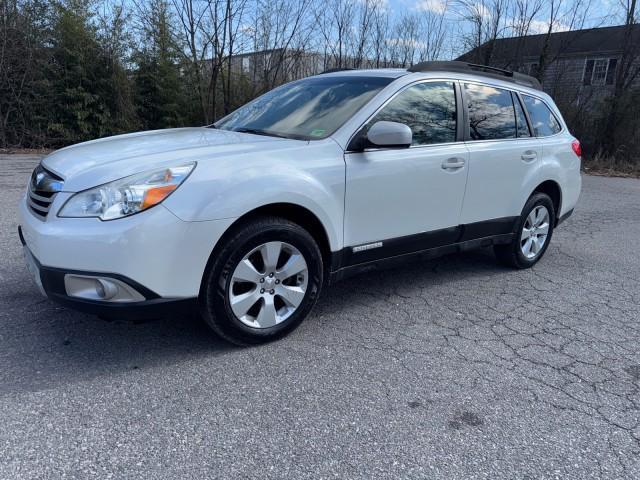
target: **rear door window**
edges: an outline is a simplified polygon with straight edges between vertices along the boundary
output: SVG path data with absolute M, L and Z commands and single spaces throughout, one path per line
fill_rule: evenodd
M 484 85 L 472 84 L 465 84 L 464 87 L 466 95 L 469 121 L 469 134 L 472 140 L 488 140 L 516 138 L 517 134 L 515 112 L 511 92 L 506 90 Z
M 541 137 L 550 136 L 559 133 L 562 129 L 561 125 L 549 108 L 542 100 L 527 95 L 523 95 L 524 103 L 529 115 L 534 133 L 535 137 Z

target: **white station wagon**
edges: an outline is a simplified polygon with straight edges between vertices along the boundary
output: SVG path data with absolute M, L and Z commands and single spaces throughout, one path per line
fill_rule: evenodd
M 580 143 L 571 135 L 556 106 L 535 79 L 517 73 L 458 62 L 428 62 L 406 69 L 333 71 L 289 83 L 267 93 L 210 126 L 135 133 L 78 144 L 49 154 L 34 171 L 20 208 L 20 234 L 28 264 L 40 288 L 48 297 L 76 309 L 112 317 L 157 317 L 196 306 L 212 329 L 225 339 L 242 345 L 274 340 L 292 331 L 310 313 L 324 285 L 353 273 L 395 261 L 491 246 L 500 260 L 516 268 L 529 268 L 543 257 L 555 227 L 572 213 L 581 192 Z

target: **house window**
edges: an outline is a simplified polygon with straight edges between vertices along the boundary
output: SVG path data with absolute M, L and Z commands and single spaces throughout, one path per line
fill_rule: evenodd
M 606 77 L 608 62 L 606 59 L 599 59 L 594 61 L 594 65 L 592 77 L 592 84 L 596 85 L 600 85 L 604 84 L 604 81 Z
M 616 66 L 617 64 L 617 59 L 613 58 L 608 59 L 604 58 L 597 59 L 589 59 L 585 60 L 585 65 L 583 75 L 583 85 L 610 85 L 614 83 Z

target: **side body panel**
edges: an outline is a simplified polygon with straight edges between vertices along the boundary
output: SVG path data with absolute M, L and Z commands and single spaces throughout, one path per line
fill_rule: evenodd
M 541 143 L 543 155 L 542 162 L 543 178 L 553 180 L 561 186 L 561 199 L 560 212 L 557 212 L 559 218 L 576 207 L 580 195 L 582 182 L 580 168 L 581 170 L 581 162 L 580 158 L 576 156 L 572 149 L 571 142 L 575 139 L 566 130 L 558 135 L 539 139 Z
M 581 189 L 580 160 L 572 150 L 571 143 L 574 139 L 571 135 L 559 111 L 550 97 L 542 92 L 493 84 L 495 82 L 486 82 L 487 84 L 539 98 L 552 110 L 562 127 L 562 131 L 552 136 L 485 141 L 472 141 L 466 136 L 470 154 L 469 179 L 461 219 L 463 224 L 481 221 L 493 218 L 519 216 L 526 202 L 534 190 L 543 182 L 551 180 L 560 186 L 561 196 L 560 211 L 555 214 L 560 217 L 575 207 Z M 530 123 L 529 115 L 526 120 Z
M 573 152 L 571 146 L 573 138 L 551 98 L 542 92 L 499 80 L 488 80 L 486 84 L 512 91 L 538 96 L 548 104 L 563 125 L 562 133 L 549 138 L 528 137 L 513 139 L 482 141 L 467 141 L 445 146 L 430 146 L 434 150 L 423 158 L 413 151 L 374 150 L 356 154 L 346 153 L 347 174 L 345 218 L 345 247 L 335 262 L 341 269 L 334 274 L 338 279 L 348 270 L 357 270 L 411 256 L 411 251 L 423 257 L 494 244 L 510 243 L 517 220 L 529 196 L 543 182 L 551 180 L 560 185 L 562 200 L 559 217 L 574 208 L 580 192 L 580 160 Z M 397 80 L 361 111 L 333 137 L 346 149 L 354 133 L 396 92 L 410 84 L 426 80 L 452 80 L 485 83 L 485 80 L 462 74 L 454 78 L 439 74 L 412 74 Z M 437 156 L 444 152 L 446 159 L 449 155 L 466 158 L 465 181 L 457 183 L 439 174 Z M 466 186 L 463 197 L 456 195 L 461 184 Z M 416 205 L 429 205 L 424 209 L 416 209 Z M 458 216 L 456 206 L 461 208 Z
M 345 167 L 342 149 L 331 139 L 321 141 L 291 144 L 290 148 L 282 148 L 274 151 L 268 150 L 261 153 L 243 154 L 215 158 L 215 162 L 207 159 L 199 160 L 197 167 L 187 181 L 188 185 L 179 189 L 163 203 L 166 207 L 182 220 L 196 222 L 240 217 L 255 209 L 269 204 L 288 203 L 306 208 L 320 220 L 326 231 L 332 252 L 341 249 L 343 245 L 343 226 L 345 183 Z
M 463 143 L 414 147 L 406 149 L 384 149 L 345 154 L 347 168 L 347 188 L 345 208 L 345 246 L 352 246 L 457 226 L 467 178 L 467 167 L 468 153 Z M 446 170 L 441 167 L 450 159 L 458 159 L 466 165 L 454 170 Z
M 544 175 L 542 164 L 542 148 L 538 139 L 534 138 L 466 142 L 470 152 L 469 171 L 469 179 L 460 221 L 465 224 L 505 217 L 519 216 L 526 200 L 537 185 L 543 181 Z M 536 157 L 529 160 L 528 154 Z

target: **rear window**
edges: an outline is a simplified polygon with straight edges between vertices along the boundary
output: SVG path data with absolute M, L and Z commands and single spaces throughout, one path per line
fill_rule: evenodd
M 534 97 L 523 95 L 525 106 L 528 112 L 535 137 L 541 137 L 550 136 L 558 133 L 563 129 L 555 116 L 544 102 Z
M 472 140 L 488 140 L 516 138 L 517 133 L 514 107 L 510 91 L 484 85 L 470 84 L 465 84 L 465 89 L 467 101 L 469 118 L 469 133 Z

